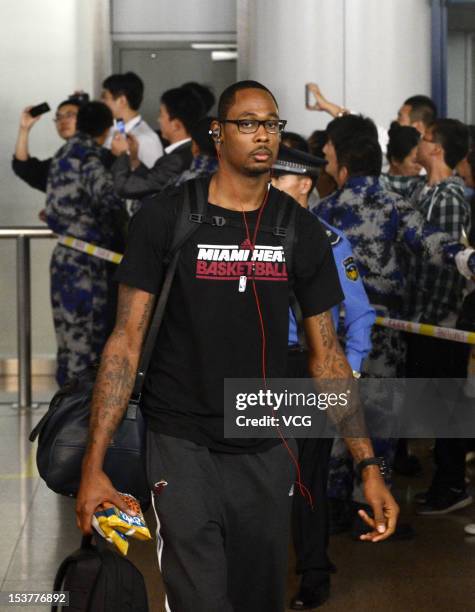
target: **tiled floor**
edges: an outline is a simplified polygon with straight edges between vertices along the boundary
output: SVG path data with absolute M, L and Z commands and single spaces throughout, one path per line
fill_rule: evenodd
M 430 477 L 430 456 L 427 444 L 418 444 L 418 452 L 425 465 L 424 477 L 416 480 L 402 479 L 397 480 L 397 493 L 406 519 L 411 521 L 417 532 L 416 538 L 408 542 L 389 542 L 376 545 L 353 542 L 346 533 L 332 538 L 330 552 L 339 572 L 332 578 L 332 599 L 321 609 L 329 612 L 439 612 L 467 612 L 475 609 L 475 537 L 464 537 L 463 525 L 475 519 L 475 506 L 444 517 L 419 518 L 415 516 L 411 498 L 413 492 L 422 489 Z M 8 403 L 1 403 L 0 409 L 0 582 L 2 591 L 50 590 L 55 572 L 60 561 L 79 546 L 80 536 L 75 525 L 74 500 L 60 497 L 49 491 L 37 475 L 34 459 L 35 450 L 28 441 L 28 434 L 45 409 L 44 404 L 30 413 L 20 413 Z M 129 557 L 146 576 L 152 612 L 163 612 L 163 590 L 160 581 L 153 543 L 132 542 Z M 52 394 L 53 385 L 50 379 L 37 379 L 35 383 L 35 401 L 46 401 Z M 15 398 L 15 381 L 0 380 L 0 402 L 12 402 Z M 289 572 L 289 596 L 294 592 L 297 582 L 292 572 L 292 550 Z M 148 513 L 149 527 L 154 530 L 153 516 Z M 29 607 L 28 610 L 45 611 L 46 607 Z M 0 607 L 7 612 L 15 608 Z

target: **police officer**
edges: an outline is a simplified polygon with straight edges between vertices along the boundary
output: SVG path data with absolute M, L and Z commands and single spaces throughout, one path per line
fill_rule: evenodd
M 293 503 L 293 531 L 297 562 L 296 572 L 302 575 L 300 591 L 291 601 L 291 608 L 295 610 L 309 609 L 320 605 L 329 597 L 330 576 L 333 566 L 327 555 L 329 523 L 326 495 L 332 439 L 322 438 L 318 439 L 299 439 L 298 443 L 302 480 L 311 491 L 316 503 L 313 511 L 301 495 L 295 495 Z M 375 313 L 368 300 L 348 241 L 343 234 L 323 221 L 326 232 L 331 244 L 340 282 L 345 298 L 342 304 L 331 309 L 334 325 L 337 330 L 341 309 L 343 305 L 342 332 L 346 355 L 355 376 L 359 378 L 362 362 L 371 349 L 370 334 L 375 318 Z M 303 151 L 280 145 L 278 158 L 273 166 L 273 185 L 292 196 L 302 207 L 308 208 L 308 201 L 324 161 Z M 289 317 L 289 377 L 308 377 L 306 354 L 298 337 L 296 317 L 290 308 Z M 345 448 L 338 447 L 340 453 L 346 455 Z M 340 459 L 339 464 L 346 465 Z
M 103 164 L 101 147 L 113 122 L 111 111 L 101 102 L 90 102 L 80 108 L 77 118 L 77 131 L 57 153 L 52 159 L 47 186 L 46 219 L 48 225 L 57 235 L 68 235 L 105 248 L 113 248 L 116 244 L 118 224 L 125 216 L 125 205 L 114 194 L 111 176 Z M 57 380 L 60 385 L 86 367 L 97 362 L 110 329 L 109 270 L 111 264 L 57 243 L 53 253 L 50 267 L 51 275 L 51 295 L 54 323 L 58 347 L 57 360 Z

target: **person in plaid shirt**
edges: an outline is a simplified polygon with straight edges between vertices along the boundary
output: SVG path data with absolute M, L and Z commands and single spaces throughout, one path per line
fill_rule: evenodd
M 464 194 L 464 185 L 462 179 L 453 175 L 453 170 L 458 162 L 466 156 L 468 148 L 468 129 L 461 122 L 451 119 L 438 119 L 431 125 L 419 142 L 417 154 L 418 161 L 425 169 L 428 175 L 415 177 L 403 177 L 384 175 L 380 179 L 389 191 L 398 193 L 411 203 L 425 217 L 426 221 L 448 234 L 458 241 L 469 232 L 470 224 L 470 209 Z M 454 326 L 457 314 L 460 309 L 465 281 L 454 268 L 446 267 L 437 267 L 419 257 L 413 257 L 409 269 L 407 298 L 403 314 L 411 319 L 425 323 Z
M 458 121 L 451 119 L 438 119 L 428 129 L 418 144 L 417 159 L 426 170 L 427 176 L 414 178 L 386 176 L 382 179 L 387 188 L 404 196 L 430 223 L 459 240 L 470 232 L 470 207 L 465 198 L 463 180 L 453 174 L 455 166 L 466 156 L 468 149 L 468 128 Z M 420 258 L 412 257 L 409 267 L 409 289 L 406 312 L 411 319 L 438 325 L 455 327 L 461 309 L 465 280 L 449 267 L 434 267 Z M 440 438 L 436 440 L 434 453 L 436 465 L 436 471 L 429 490 L 416 495 L 415 500 L 421 504 L 419 514 L 426 515 L 444 514 L 460 509 L 472 503 L 472 497 L 466 493 L 465 476 L 465 456 L 466 448 L 464 440 Z M 410 377 L 433 378 L 462 378 L 466 376 L 469 346 L 458 343 L 408 334 L 407 345 L 406 376 Z

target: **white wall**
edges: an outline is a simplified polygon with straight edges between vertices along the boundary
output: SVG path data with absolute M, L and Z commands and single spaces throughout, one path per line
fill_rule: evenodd
M 133 0 L 112 0 L 112 28 L 114 39 L 132 39 L 137 41 L 146 39 L 175 40 L 195 38 L 200 34 L 206 38 L 212 35 L 218 41 L 221 34 L 228 35 L 236 32 L 236 0 Z
M 473 123 L 474 115 L 474 50 L 474 34 L 462 31 L 449 31 L 448 36 L 447 60 L 448 66 L 448 79 L 447 96 L 448 116 L 452 118 L 456 118 L 469 124 Z
M 13 175 L 10 164 L 15 142 L 20 111 L 26 105 L 48 101 L 52 109 L 73 91 L 80 88 L 91 92 L 100 90 L 98 80 L 110 70 L 108 0 L 15 0 L 15 2 L 2 2 L 2 17 L 0 21 L 0 78 L 3 87 L 1 100 L 2 120 L 0 132 L 3 145 L 0 150 L 0 226 L 39 225 L 37 215 L 43 205 L 44 195 L 28 187 Z M 48 263 L 53 241 L 39 241 L 32 244 L 33 350 L 35 355 L 55 353 L 55 346 L 49 302 L 49 282 Z M 0 357 L 16 355 L 15 258 L 14 242 L 0 241 L 0 310 L 2 317 L 0 340 Z M 62 144 L 55 131 L 51 111 L 32 129 L 30 152 L 41 158 L 51 156 Z
M 389 125 L 402 101 L 410 95 L 418 93 L 430 94 L 430 0 L 299 0 L 298 4 L 284 0 L 238 0 L 239 14 L 248 13 L 248 33 L 239 32 L 245 20 L 238 20 L 238 39 L 247 45 L 240 57 L 239 72 L 242 78 L 254 78 L 267 84 L 277 96 L 283 117 L 289 120 L 288 129 L 308 135 L 314 129 L 325 127 L 329 116 L 304 110 L 304 84 L 309 81 L 316 81 L 329 99 L 370 116 L 381 125 Z

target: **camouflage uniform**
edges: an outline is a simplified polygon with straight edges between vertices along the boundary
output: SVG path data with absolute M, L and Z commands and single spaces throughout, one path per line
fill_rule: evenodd
M 370 301 L 380 315 L 401 319 L 404 298 L 407 254 L 410 252 L 439 266 L 445 265 L 457 248 L 450 236 L 427 224 L 423 216 L 398 195 L 386 191 L 377 177 L 351 177 L 342 188 L 321 201 L 314 211 L 326 221 L 345 233 L 351 244 L 361 277 Z M 372 330 L 372 350 L 366 361 L 362 371 L 367 376 L 389 378 L 401 376 L 405 355 L 405 347 L 399 331 L 376 326 Z M 347 499 L 351 494 L 352 475 L 349 471 L 352 462 L 341 452 L 334 458 L 329 485 L 329 496 Z M 384 456 L 390 466 L 393 462 L 396 440 L 374 439 L 373 443 L 377 454 Z M 361 491 L 357 491 L 358 501 L 363 501 Z
M 54 323 L 58 347 L 57 380 L 60 385 L 84 368 L 97 362 L 110 329 L 111 318 L 109 301 L 111 264 L 59 244 L 54 249 L 50 266 L 51 278 L 51 296 Z M 47 185 L 46 216 L 48 225 L 57 235 L 68 235 L 107 248 L 115 247 L 116 233 L 115 220 L 125 212 L 124 203 L 114 195 L 111 177 L 103 165 L 101 148 L 88 136 L 78 133 L 65 144 L 53 158 Z
M 171 179 L 169 184 L 173 184 L 177 186 L 181 185 L 183 182 L 205 176 L 208 176 L 216 172 L 218 166 L 218 162 L 216 158 L 201 154 L 194 157 L 190 168 L 181 173 L 176 179 Z

